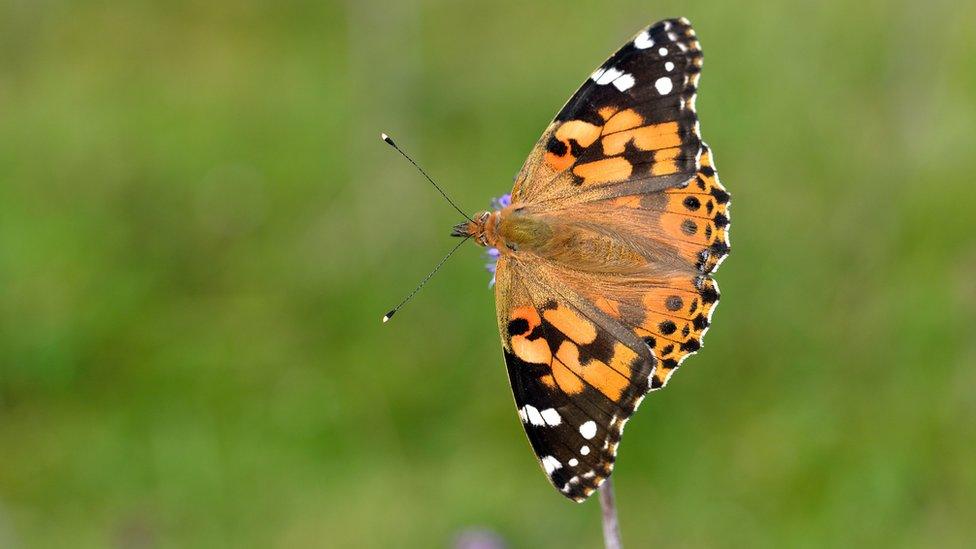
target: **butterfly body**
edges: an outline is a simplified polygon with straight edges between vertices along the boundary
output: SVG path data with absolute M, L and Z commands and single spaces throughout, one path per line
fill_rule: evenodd
M 638 244 L 621 239 L 621 232 L 609 230 L 605 221 L 567 218 L 563 215 L 530 212 L 525 206 L 513 205 L 501 210 L 481 213 L 475 217 L 479 220 L 464 224 L 456 236 L 471 236 L 481 245 L 497 249 L 503 258 L 516 261 L 545 261 L 583 272 L 621 275 L 628 274 L 638 275 L 649 271 L 653 266 L 641 252 Z
M 729 195 L 719 182 L 709 148 L 701 140 L 695 102 L 702 61 L 700 45 L 687 19 L 664 20 L 644 29 L 599 67 L 571 98 L 542 135 L 517 176 L 510 200 L 455 227 L 452 235 L 470 237 L 491 251 L 494 263 L 496 311 L 503 352 L 518 411 L 530 443 L 551 483 L 568 498 L 582 502 L 610 475 L 624 426 L 649 391 L 663 387 L 683 360 L 698 350 L 720 294 L 711 274 L 728 253 Z

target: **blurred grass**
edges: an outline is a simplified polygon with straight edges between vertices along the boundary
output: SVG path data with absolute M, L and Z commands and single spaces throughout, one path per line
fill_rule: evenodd
M 14 547 L 107 546 L 446 546 L 463 527 L 480 526 L 498 531 L 516 547 L 596 546 L 600 539 L 596 503 L 574 506 L 553 493 L 533 461 L 513 409 L 493 321 L 493 301 L 477 249 L 468 248 L 389 326 L 378 319 L 441 256 L 454 215 L 412 170 L 378 141 L 377 133 L 388 131 L 470 210 L 504 191 L 542 128 L 584 77 L 639 26 L 666 16 L 685 15 L 695 23 L 707 56 L 698 108 L 724 182 L 734 194 L 733 254 L 718 276 L 724 295 L 705 349 L 629 423 L 615 475 L 625 541 L 632 546 L 716 547 L 767 546 L 967 546 L 976 535 L 976 339 L 976 239 L 972 235 L 976 193 L 968 161 L 976 147 L 976 8 L 960 3 L 825 2 L 814 5 L 706 2 L 690 10 L 675 2 L 566 7 L 564 3 L 358 2 L 77 2 L 15 0 L 0 4 L 0 543 Z

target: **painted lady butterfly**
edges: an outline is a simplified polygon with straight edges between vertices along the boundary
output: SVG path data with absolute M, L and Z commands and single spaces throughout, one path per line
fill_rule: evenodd
M 552 484 L 568 498 L 582 502 L 610 475 L 624 426 L 648 392 L 663 387 L 684 359 L 698 350 L 720 295 L 712 274 L 729 252 L 729 193 L 720 185 L 708 147 L 701 140 L 694 102 L 703 58 L 699 43 L 688 19 L 663 20 L 641 31 L 590 76 L 550 123 L 518 174 L 511 194 L 454 229 L 453 236 L 470 237 L 489 249 L 497 306 L 497 318 L 506 364 L 519 415 L 534 451 Z

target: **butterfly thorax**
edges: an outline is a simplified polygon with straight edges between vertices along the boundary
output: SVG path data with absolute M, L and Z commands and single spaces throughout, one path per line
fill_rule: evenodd
M 472 237 L 479 245 L 498 249 L 503 254 L 519 250 L 536 251 L 543 247 L 552 239 L 553 231 L 549 223 L 539 217 L 526 213 L 523 206 L 512 205 L 499 210 L 479 212 L 471 221 L 455 225 L 451 236 Z

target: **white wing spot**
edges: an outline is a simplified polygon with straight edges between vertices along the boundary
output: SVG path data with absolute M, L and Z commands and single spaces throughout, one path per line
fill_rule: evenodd
M 579 463 L 577 459 L 575 458 L 573 458 L 568 461 L 569 466 L 574 467 L 578 465 Z
M 536 407 L 526 404 L 520 412 L 520 416 L 523 416 L 523 423 L 527 419 L 528 423 L 537 426 L 541 426 L 545 425 L 545 420 Z
M 634 46 L 638 49 L 646 49 L 654 46 L 654 42 L 647 30 L 641 32 L 634 41 Z
M 659 55 L 663 57 L 668 55 L 668 50 L 667 48 L 662 46 L 658 51 Z
M 634 77 L 630 74 L 624 74 L 613 81 L 613 85 L 620 91 L 625 91 L 629 89 L 634 86 L 635 82 Z
M 665 63 L 665 69 L 670 72 L 671 71 L 673 70 L 675 66 L 673 62 L 671 62 L 669 61 Z
M 583 445 L 580 449 L 580 454 L 584 456 L 588 455 L 590 453 L 590 449 L 587 445 Z
M 612 83 L 619 91 L 625 91 L 634 86 L 635 82 L 633 75 L 624 72 L 614 67 L 605 68 L 601 67 L 592 73 L 590 77 L 597 85 L 604 85 Z
M 625 73 L 615 68 L 611 67 L 603 71 L 595 80 L 596 84 L 601 85 L 605 85 L 612 82 Z
M 555 470 L 561 468 L 562 464 L 552 455 L 541 457 L 541 461 L 545 470 L 547 474 L 551 475 Z
M 665 77 L 661 77 L 655 81 L 654 85 L 656 89 L 660 95 L 666 95 L 672 91 L 673 87 L 673 83 L 669 78 Z
M 541 411 L 540 414 L 541 418 L 550 426 L 558 426 L 561 422 L 561 417 L 559 413 L 553 408 L 549 408 Z
M 579 431 L 582 436 L 587 439 L 592 439 L 596 435 L 597 429 L 596 423 L 592 420 L 590 420 L 580 426 Z

